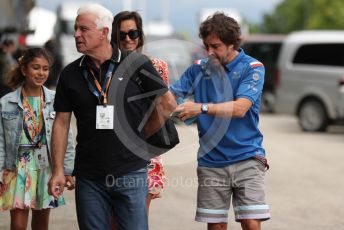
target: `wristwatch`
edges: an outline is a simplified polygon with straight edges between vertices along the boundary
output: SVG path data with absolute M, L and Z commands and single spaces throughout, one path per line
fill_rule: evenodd
M 202 104 L 201 106 L 201 110 L 202 114 L 207 114 L 208 112 L 208 104 Z

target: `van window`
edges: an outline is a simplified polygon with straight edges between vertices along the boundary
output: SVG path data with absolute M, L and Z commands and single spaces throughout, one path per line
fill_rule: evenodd
M 280 49 L 282 44 L 282 40 L 278 42 L 270 42 L 266 41 L 260 42 L 245 42 L 242 46 L 244 50 L 245 53 L 255 58 L 264 64 L 265 70 L 264 92 L 266 90 L 273 92 L 274 92 L 275 88 L 276 81 L 275 76 L 276 78 L 277 61 Z
M 293 64 L 304 64 L 317 65 L 340 66 L 344 66 L 344 44 L 307 44 L 300 47 L 296 53 L 293 60 Z
M 267 65 L 275 65 L 281 46 L 281 43 L 270 43 L 266 42 L 260 43 L 252 43 L 248 42 L 243 44 L 244 51 L 251 56 L 264 63 L 265 67 Z

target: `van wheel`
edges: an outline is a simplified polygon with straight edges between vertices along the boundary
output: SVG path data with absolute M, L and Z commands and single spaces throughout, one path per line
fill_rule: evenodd
M 319 131 L 326 131 L 326 130 L 328 123 L 328 117 L 324 106 L 320 101 L 312 99 L 313 100 L 308 100 L 302 103 L 299 109 L 298 118 L 299 116 L 299 124 L 304 131 L 312 132 Z
M 267 91 L 262 93 L 261 106 L 261 111 L 270 113 L 274 113 L 275 111 L 275 106 L 276 100 L 275 95 L 274 93 L 270 91 Z

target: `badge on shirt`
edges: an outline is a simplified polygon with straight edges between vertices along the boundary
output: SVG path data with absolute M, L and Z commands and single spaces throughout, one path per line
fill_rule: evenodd
M 49 116 L 51 119 L 55 119 L 56 112 L 54 111 L 52 112 L 50 112 Z
M 36 148 L 35 147 L 34 152 L 36 163 L 39 169 L 41 169 L 41 170 L 49 166 L 49 162 L 47 148 L 44 144 L 41 148 Z
M 107 105 L 106 107 L 102 105 L 98 105 L 97 107 L 96 114 L 96 129 L 114 129 L 113 124 L 114 106 L 112 105 Z

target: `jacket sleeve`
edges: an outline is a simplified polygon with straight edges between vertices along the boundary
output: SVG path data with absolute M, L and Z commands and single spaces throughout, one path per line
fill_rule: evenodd
M 202 76 L 201 67 L 200 65 L 195 65 L 195 64 L 186 69 L 186 70 L 177 81 L 173 83 L 170 87 L 171 92 L 176 96 L 178 97 L 185 98 L 189 96 L 194 94 L 194 87 L 199 83 L 195 83 L 195 78 L 198 82 L 199 81 L 201 76 Z
M 72 175 L 74 169 L 75 151 L 74 139 L 73 138 L 72 128 L 70 127 L 69 129 L 67 146 L 64 161 L 64 174 L 67 175 Z

